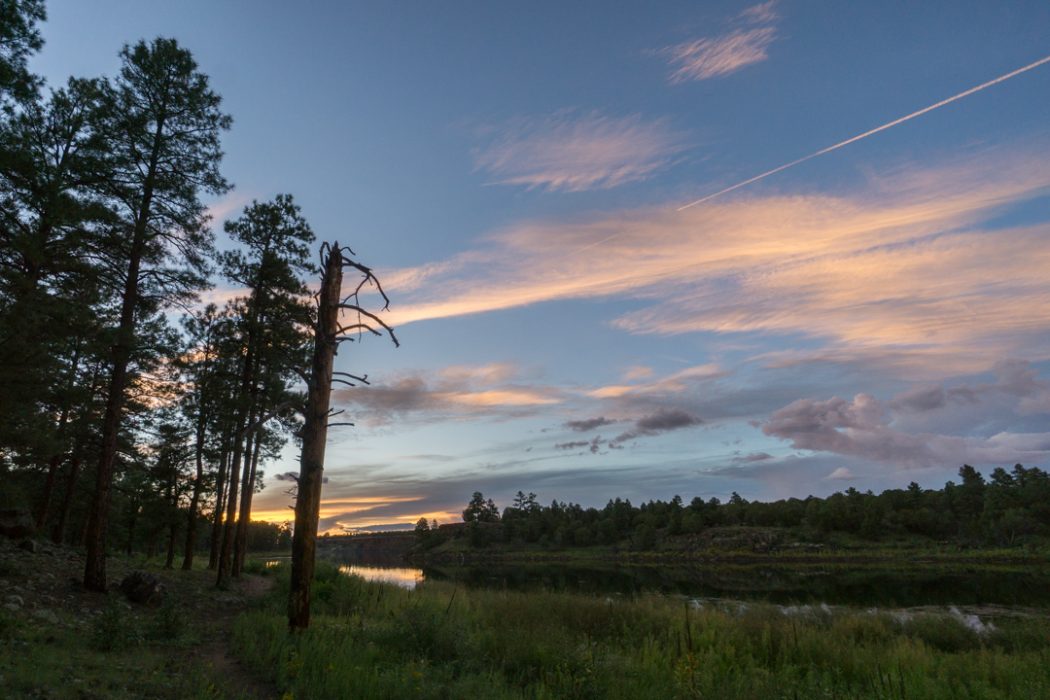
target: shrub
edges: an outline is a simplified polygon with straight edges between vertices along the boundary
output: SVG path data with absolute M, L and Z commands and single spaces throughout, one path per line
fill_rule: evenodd
M 92 627 L 91 646 L 95 649 L 101 651 L 122 651 L 143 641 L 143 636 L 122 605 L 111 600 L 101 614 L 95 620 Z
M 172 596 L 169 595 L 157 612 L 148 631 L 148 639 L 162 641 L 176 641 L 184 635 L 187 628 L 185 611 L 177 607 Z

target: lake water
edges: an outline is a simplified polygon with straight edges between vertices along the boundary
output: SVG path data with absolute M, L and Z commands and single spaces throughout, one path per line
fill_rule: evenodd
M 399 567 L 386 567 L 358 564 L 346 564 L 339 567 L 340 572 L 350 575 L 356 575 L 368 580 L 394 584 L 404 588 L 412 589 L 424 580 L 424 573 L 422 569 Z
M 654 592 L 702 598 L 726 598 L 785 604 L 813 604 L 894 606 L 959 605 L 1050 606 L 1050 568 L 1020 565 L 951 567 L 934 565 L 895 569 L 883 567 L 845 567 L 838 565 L 657 567 L 629 566 L 584 567 L 559 564 L 544 565 L 468 567 L 464 566 L 415 568 L 347 563 L 340 568 L 346 573 L 411 588 L 425 581 L 452 581 L 467 587 L 498 588 L 516 590 L 561 590 L 599 594 L 633 595 Z

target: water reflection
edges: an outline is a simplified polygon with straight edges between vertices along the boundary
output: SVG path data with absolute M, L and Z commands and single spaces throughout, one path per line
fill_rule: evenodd
M 965 567 L 920 567 L 901 569 L 809 565 L 791 566 L 710 566 L 688 567 L 535 565 L 512 566 L 492 564 L 483 567 L 449 566 L 419 568 L 344 562 L 339 571 L 374 581 L 388 582 L 411 590 L 424 581 L 451 581 L 470 588 L 494 588 L 516 590 L 549 590 L 632 596 L 645 593 L 679 594 L 695 598 L 750 600 L 786 605 L 829 603 L 835 605 L 917 606 L 930 605 L 999 605 L 1050 606 L 1050 570 L 1044 567 L 1017 566 Z
M 491 565 L 484 567 L 456 566 L 424 569 L 426 580 L 450 580 L 466 586 L 523 590 L 561 590 L 599 594 L 615 593 L 628 596 L 657 592 L 695 597 L 726 598 L 784 604 L 811 604 L 825 602 L 843 605 L 911 606 L 956 604 L 1050 606 L 1050 570 L 1042 567 L 971 567 L 955 568 L 921 567 L 906 569 L 830 566 L 736 566 L 660 567 L 634 566 L 581 567 L 564 565 L 506 566 Z
M 394 584 L 407 589 L 413 589 L 424 580 L 424 575 L 422 570 L 414 568 L 400 567 L 384 567 L 355 564 L 347 564 L 339 567 L 340 572 L 349 575 L 357 575 L 367 580 Z

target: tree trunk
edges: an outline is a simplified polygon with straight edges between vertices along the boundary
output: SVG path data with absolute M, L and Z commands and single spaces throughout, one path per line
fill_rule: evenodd
M 76 376 L 80 361 L 81 338 L 77 336 L 69 369 L 69 374 L 62 400 L 62 408 L 56 432 L 57 440 L 62 443 L 65 434 L 71 408 L 71 394 L 76 382 Z M 48 518 L 54 490 L 56 475 L 66 451 L 66 447 L 65 445 L 52 457 L 50 461 L 40 506 L 38 511 L 36 526 L 39 531 L 45 527 Z
M 178 510 L 178 499 L 177 480 L 178 476 L 177 467 L 173 459 L 169 480 L 168 489 L 168 504 L 170 509 L 167 518 L 169 521 L 166 557 L 164 569 L 173 569 L 175 554 L 175 544 L 177 536 Z
M 169 526 L 169 533 L 166 558 L 164 569 L 172 569 L 174 564 L 178 525 L 173 521 Z
M 139 505 L 132 501 L 127 534 L 126 550 L 126 554 L 129 558 L 133 553 L 134 532 L 137 524 Z
M 223 442 L 223 446 L 217 475 L 216 492 L 216 500 L 214 509 L 210 543 L 209 561 L 208 570 L 217 570 L 220 551 L 221 535 L 223 524 L 223 515 L 225 504 L 225 493 L 226 475 L 228 470 L 229 452 L 228 446 L 229 438 Z
M 342 279 L 342 252 L 338 244 L 333 243 L 325 261 L 321 288 L 319 292 L 318 312 L 304 425 L 300 469 L 295 510 L 295 524 L 292 553 L 292 565 L 288 614 L 289 626 L 292 631 L 305 630 L 310 624 L 311 587 L 315 566 L 316 542 L 320 505 L 334 359 L 337 343 L 339 309 Z
M 254 419 L 254 410 L 252 410 L 235 434 L 234 450 L 229 473 L 227 505 L 221 545 L 216 583 L 217 587 L 224 587 L 228 585 L 231 571 L 232 547 L 237 514 L 239 474 L 243 455 L 250 450 L 251 431 L 247 430 Z
M 247 534 L 249 526 L 257 467 L 260 456 L 262 440 L 261 426 L 256 434 L 250 465 L 246 462 L 246 479 L 242 485 L 241 502 L 235 542 L 233 568 L 233 576 L 238 577 L 243 568 L 247 545 Z
M 112 349 L 112 368 L 103 423 L 100 458 L 97 469 L 95 493 L 92 503 L 85 534 L 87 547 L 84 580 L 84 586 L 89 590 L 106 591 L 106 538 L 114 467 L 129 364 L 134 340 L 135 314 L 138 298 L 138 282 L 143 243 L 137 239 L 130 260 L 122 303 L 120 323 L 117 334 L 117 340 Z
M 142 185 L 142 198 L 136 211 L 116 341 L 112 349 L 112 368 L 103 423 L 95 492 L 85 533 L 86 553 L 84 584 L 87 589 L 101 592 L 106 590 L 106 540 L 113 474 L 127 381 L 128 368 L 135 340 L 135 314 L 139 298 L 140 268 L 146 245 L 159 158 L 165 131 L 165 121 L 162 115 L 155 127 L 147 171 Z
M 70 463 L 70 469 L 66 481 L 66 485 L 58 520 L 53 531 L 52 540 L 57 545 L 61 545 L 64 540 L 67 523 L 81 463 L 80 449 L 79 444 L 74 449 L 74 453 Z
M 43 493 L 36 519 L 36 527 L 39 531 L 44 528 L 48 517 L 55 484 L 57 471 L 62 461 L 63 455 L 60 453 L 54 455 L 49 461 L 48 469 Z

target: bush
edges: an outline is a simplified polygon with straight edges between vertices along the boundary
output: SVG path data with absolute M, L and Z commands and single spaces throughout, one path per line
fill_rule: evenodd
M 173 642 L 181 638 L 186 633 L 186 613 L 175 605 L 173 598 L 169 595 L 157 612 L 148 632 L 148 637 L 152 640 Z
M 134 623 L 129 617 L 126 610 L 122 605 L 111 600 L 101 614 L 95 620 L 92 628 L 91 645 L 94 649 L 107 652 L 112 651 L 122 651 L 142 642 L 143 636 Z

